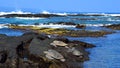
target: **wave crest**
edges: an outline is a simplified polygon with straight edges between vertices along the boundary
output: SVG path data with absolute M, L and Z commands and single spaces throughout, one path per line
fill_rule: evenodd
M 40 19 L 44 19 L 46 18 L 36 17 L 14 17 L 18 19 L 29 20 L 36 20 Z
M 4 15 L 11 14 L 33 14 L 30 12 L 24 12 L 19 10 L 17 11 L 5 12 L 0 12 L 0 15 Z
M 66 16 L 69 14 L 64 12 L 65 13 L 51 13 L 47 11 L 44 11 L 40 13 L 45 14 L 53 14 L 57 15 Z

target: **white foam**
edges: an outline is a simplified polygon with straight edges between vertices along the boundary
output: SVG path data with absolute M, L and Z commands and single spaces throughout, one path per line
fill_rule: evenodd
M 76 26 L 70 25 L 63 25 L 51 24 L 47 25 L 41 24 L 42 25 L 38 25 L 38 27 L 42 27 L 51 28 L 74 28 Z
M 114 20 L 110 18 L 108 18 L 107 21 L 120 21 L 120 20 Z
M 47 11 L 44 11 L 40 13 L 44 14 L 51 14 L 51 13 Z
M 8 28 L 7 24 L 0 24 L 0 29 L 3 28 Z
M 40 12 L 43 14 L 53 14 L 57 15 L 66 16 L 69 14 L 65 13 L 51 13 L 47 11 Z
M 14 17 L 18 19 L 30 20 L 36 20 L 40 19 L 44 19 L 46 18 L 36 17 Z
M 113 25 L 111 24 L 84 24 L 87 26 L 96 26 L 94 27 L 104 26 Z
M 17 11 L 7 12 L 0 12 L 0 15 L 4 15 L 11 14 L 31 14 L 31 12 L 25 12 L 18 10 Z
M 106 16 L 106 14 L 104 13 L 82 13 L 85 15 L 101 15 Z
M 75 28 L 75 26 L 71 25 L 62 25 L 52 24 L 46 25 L 46 24 L 34 25 L 25 25 L 21 24 L 18 26 L 33 26 L 43 28 Z
M 120 16 L 120 14 L 108 14 L 108 16 Z
M 33 26 L 43 28 L 75 28 L 77 26 L 73 25 L 68 25 L 56 24 L 43 24 L 37 25 L 25 24 L 20 24 L 17 26 Z M 80 25 L 91 26 L 97 27 L 102 26 L 108 26 L 113 24 L 82 24 Z M 1 26 L 8 26 L 6 24 L 2 24 Z

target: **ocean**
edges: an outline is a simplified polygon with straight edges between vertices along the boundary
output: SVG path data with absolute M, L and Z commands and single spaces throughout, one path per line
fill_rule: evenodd
M 78 13 L 73 12 L 69 13 L 71 12 L 67 13 L 52 13 L 45 11 L 44 11 L 40 13 L 47 14 L 54 14 L 61 15 L 61 17 L 51 17 L 47 18 L 31 17 L 33 18 L 27 17 L 19 17 L 7 18 L 1 17 L 0 20 L 0 27 L 1 31 L 0 33 L 4 34 L 5 33 L 5 35 L 7 31 L 6 32 L 4 32 L 6 28 L 6 31 L 7 29 L 7 27 L 3 25 L 10 24 L 23 25 L 27 26 L 26 25 L 30 26 L 28 25 L 34 25 L 35 23 L 39 23 L 39 26 L 43 27 L 56 28 L 63 28 L 76 29 L 74 28 L 75 26 L 68 25 L 64 25 L 60 26 L 62 25 L 53 24 L 51 23 L 66 22 L 73 22 L 77 24 L 83 24 L 87 26 L 86 29 L 91 30 L 99 30 L 103 29 L 103 30 L 105 29 L 98 26 L 101 26 L 115 24 L 119 24 L 120 22 L 120 14 L 103 13 L 80 13 L 76 12 Z M 0 15 L 11 14 L 34 14 L 36 13 L 30 12 L 14 11 L 10 12 L 0 12 Z M 18 32 L 18 34 L 17 34 L 17 30 L 15 33 L 16 34 L 11 34 L 13 35 L 9 34 L 11 33 L 6 34 L 10 36 L 14 35 L 21 35 L 23 33 Z M 49 25 L 45 25 L 43 24 L 48 24 L 46 23 L 50 23 Z M 15 31 L 11 30 L 9 30 L 13 32 Z M 4 31 L 1 30 L 3 29 Z M 70 16 L 67 16 L 68 15 Z
M 42 18 L 36 17 L 38 18 L 33 17 L 29 18 L 30 17 L 21 17 L 7 18 L 1 17 L 0 20 L 0 34 L 5 34 L 9 36 L 19 36 L 23 34 L 25 32 L 19 31 L 21 30 L 16 30 L 8 28 L 6 25 L 9 24 L 22 25 L 26 26 L 35 25 L 35 23 L 38 23 L 40 27 L 58 28 L 63 28 L 76 30 L 75 26 L 73 25 L 66 25 L 54 24 L 57 22 L 73 22 L 77 24 L 83 24 L 87 26 L 85 29 L 88 30 L 98 31 L 101 30 L 110 30 L 112 29 L 108 29 L 101 26 L 104 26 L 114 24 L 120 24 L 120 14 L 118 13 L 72 13 L 52 13 L 45 11 L 41 13 L 48 14 L 54 14 L 61 15 L 61 17 L 56 17 Z M 84 63 L 84 68 L 120 68 L 120 41 L 120 32 L 119 30 L 115 30 L 114 29 L 115 33 L 107 35 L 106 35 L 103 37 L 96 37 L 98 38 L 92 37 L 79 37 L 75 38 L 73 37 L 69 37 L 69 39 L 74 40 L 72 39 L 83 41 L 97 45 L 95 46 L 97 47 L 90 49 L 88 49 L 86 50 L 90 52 L 89 58 L 90 56 L 90 60 L 85 62 Z M 0 15 L 9 14 L 15 14 L 13 13 L 21 14 L 25 14 L 30 13 L 32 12 L 24 12 L 20 11 L 14 12 L 14 11 L 12 12 L 0 12 Z M 49 23 L 51 24 L 48 24 Z

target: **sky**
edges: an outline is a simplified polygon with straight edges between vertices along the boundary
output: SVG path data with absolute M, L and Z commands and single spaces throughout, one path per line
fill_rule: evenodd
M 11 11 L 14 10 L 26 10 L 26 12 L 29 8 L 29 10 L 31 9 L 33 11 L 46 11 L 44 10 L 49 11 L 54 11 L 63 12 L 61 11 L 65 12 L 63 11 L 68 12 L 120 12 L 120 0 L 0 0 L 0 11 L 4 11 L 2 10 L 6 11 L 11 9 Z

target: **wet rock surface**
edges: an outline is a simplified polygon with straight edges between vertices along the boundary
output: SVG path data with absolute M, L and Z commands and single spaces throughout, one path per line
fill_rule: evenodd
M 120 30 L 120 24 L 115 24 L 111 25 L 105 26 L 104 27 L 116 30 Z
M 55 16 L 56 17 L 61 15 L 49 14 L 8 14 L 6 15 L 1 15 L 0 17 L 10 18 L 15 17 L 46 17 L 44 18 L 50 17 L 54 17 Z
M 77 23 L 76 28 L 85 28 L 87 26 L 78 24 Z
M 87 30 L 81 29 L 83 30 L 72 30 L 61 28 L 42 28 L 35 26 L 22 26 L 14 25 L 10 25 L 7 27 L 18 30 L 32 31 L 38 33 L 42 33 L 51 35 L 55 34 L 54 35 L 64 36 L 77 37 L 100 37 L 105 35 L 115 33 L 113 31 L 109 31 L 103 30 L 97 31 Z M 85 28 L 85 26 L 83 25 L 77 25 L 76 28 Z
M 114 32 L 110 31 L 101 31 L 103 30 L 99 31 L 93 31 L 81 30 L 74 30 L 76 31 L 72 30 L 74 31 L 70 31 L 64 34 L 63 37 L 65 35 L 66 36 L 79 37 L 100 37 L 108 34 L 112 34 Z
M 89 60 L 88 54 L 90 54 L 84 50 L 86 49 L 84 48 L 90 48 L 94 47 L 94 45 L 87 43 L 79 41 L 71 41 L 66 38 L 62 37 L 49 37 L 48 35 L 35 33 L 27 33 L 25 34 L 21 35 L 23 36 L 15 37 L 14 36 L 10 37 L 5 35 L 0 35 L 0 68 L 82 68 L 82 63 L 87 60 Z M 68 45 L 66 45 L 67 47 L 62 46 L 58 46 L 56 47 L 52 45 L 49 44 L 55 40 L 60 41 L 65 43 Z

